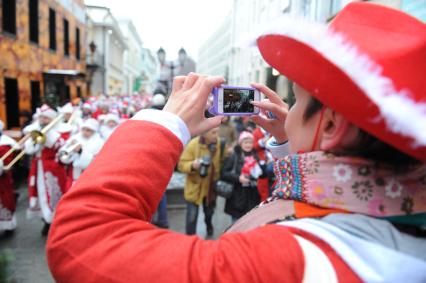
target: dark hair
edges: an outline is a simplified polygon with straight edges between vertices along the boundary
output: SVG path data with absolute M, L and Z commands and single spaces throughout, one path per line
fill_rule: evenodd
M 421 163 L 420 161 L 400 151 L 392 146 L 385 143 L 361 129 L 360 130 L 358 136 L 359 142 L 355 148 L 345 149 L 345 154 L 362 157 L 374 160 L 380 163 L 384 163 L 388 165 L 391 165 L 396 168 L 404 168 Z M 304 114 L 304 121 L 308 120 L 316 113 L 322 109 L 323 105 L 320 101 L 313 97 L 311 97 Z

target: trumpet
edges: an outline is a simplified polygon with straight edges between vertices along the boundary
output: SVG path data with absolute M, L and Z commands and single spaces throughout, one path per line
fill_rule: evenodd
M 31 132 L 26 135 L 19 141 L 18 142 L 19 147 L 13 147 L 1 157 L 2 162 L 3 161 L 14 152 L 21 149 L 19 148 L 30 138 L 33 140 L 34 144 L 39 144 L 43 145 L 46 141 L 46 133 L 50 130 L 62 119 L 64 115 L 60 114 L 41 130 L 40 131 L 36 130 L 31 131 Z M 26 154 L 25 150 L 22 150 L 9 164 L 4 167 L 4 170 L 9 170 Z
M 81 146 L 81 143 L 77 141 L 74 140 L 73 142 L 61 150 L 60 150 L 58 154 L 59 158 L 62 163 L 68 163 L 74 151 L 80 146 Z M 75 143 L 73 143 L 74 141 L 75 141 Z

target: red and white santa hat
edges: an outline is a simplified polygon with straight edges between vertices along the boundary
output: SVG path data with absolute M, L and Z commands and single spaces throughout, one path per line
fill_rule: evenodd
M 48 106 L 48 105 L 45 104 L 40 107 L 40 112 L 39 110 L 38 116 L 42 116 L 47 117 L 51 119 L 53 119 L 57 116 L 57 112 Z
M 418 20 L 400 11 L 370 3 L 350 3 L 333 20 L 329 25 L 288 18 L 282 19 L 279 24 L 275 23 L 257 38 L 257 45 L 263 57 L 271 66 L 306 90 L 324 104 L 345 116 L 351 122 L 379 139 L 420 160 L 426 161 L 426 25 Z
M 66 104 L 62 107 L 61 107 L 57 110 L 61 113 L 68 114 L 73 113 L 74 109 L 71 103 L 68 103 Z
M 88 118 L 90 119 L 85 120 L 83 124 L 82 123 L 82 128 L 86 128 L 91 130 L 95 132 L 97 132 L 99 129 L 99 123 L 96 119 L 92 118 Z
M 111 114 L 107 114 L 104 121 L 106 122 L 111 121 L 113 121 L 118 124 L 120 123 L 120 117 L 119 119 L 118 115 L 110 113 Z

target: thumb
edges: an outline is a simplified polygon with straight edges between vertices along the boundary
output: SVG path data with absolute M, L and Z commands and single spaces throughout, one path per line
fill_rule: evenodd
M 211 118 L 205 119 L 200 123 L 194 133 L 191 133 L 193 136 L 198 135 L 205 132 L 209 131 L 209 130 L 219 126 L 220 125 L 223 118 L 222 116 L 216 116 Z

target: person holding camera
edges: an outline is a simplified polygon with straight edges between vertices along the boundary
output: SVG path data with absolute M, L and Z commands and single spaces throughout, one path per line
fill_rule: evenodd
M 255 104 L 265 110 L 272 111 L 276 119 L 257 117 L 256 122 L 274 136 L 267 144 L 277 159 L 275 165 L 277 180 L 273 198 L 237 221 L 229 231 L 213 242 L 155 227 L 149 221 L 165 190 L 184 146 L 191 137 L 219 126 L 222 117 L 205 118 L 204 112 L 207 99 L 213 88 L 224 83 L 225 79 L 195 74 L 175 78 L 171 95 L 163 111 L 143 110 L 120 126 L 94 161 L 59 204 L 47 245 L 47 260 L 56 282 L 226 282 L 409 282 L 424 283 L 426 279 L 426 242 L 425 238 L 426 214 L 426 139 L 425 135 L 426 67 L 426 25 L 405 13 L 376 4 L 352 1 L 326 26 L 321 23 L 308 23 L 290 18 L 256 39 L 260 52 L 271 66 L 294 81 L 296 102 L 290 110 L 275 92 L 260 84 L 254 85 L 270 99 Z
M 186 234 L 191 235 L 195 234 L 197 222 L 199 205 L 203 205 L 204 218 L 207 229 L 207 235 L 212 237 L 213 233 L 212 217 L 214 212 L 216 197 L 213 186 L 218 179 L 220 174 L 221 144 L 219 136 L 219 128 L 213 128 L 200 136 L 195 138 L 189 142 L 182 155 L 178 164 L 178 170 L 187 174 L 184 191 L 184 196 L 187 203 L 186 224 Z
M 258 191 L 258 186 L 257 182 L 259 177 L 263 176 L 263 171 L 260 165 L 259 159 L 254 149 L 254 138 L 253 134 L 247 131 L 243 131 L 239 137 L 237 146 L 235 146 L 233 154 L 228 158 L 226 160 L 223 167 L 221 176 L 222 180 L 235 184 L 233 190 L 231 197 L 227 199 L 225 207 L 225 212 L 231 216 L 233 223 L 253 208 L 260 203 L 260 195 Z

